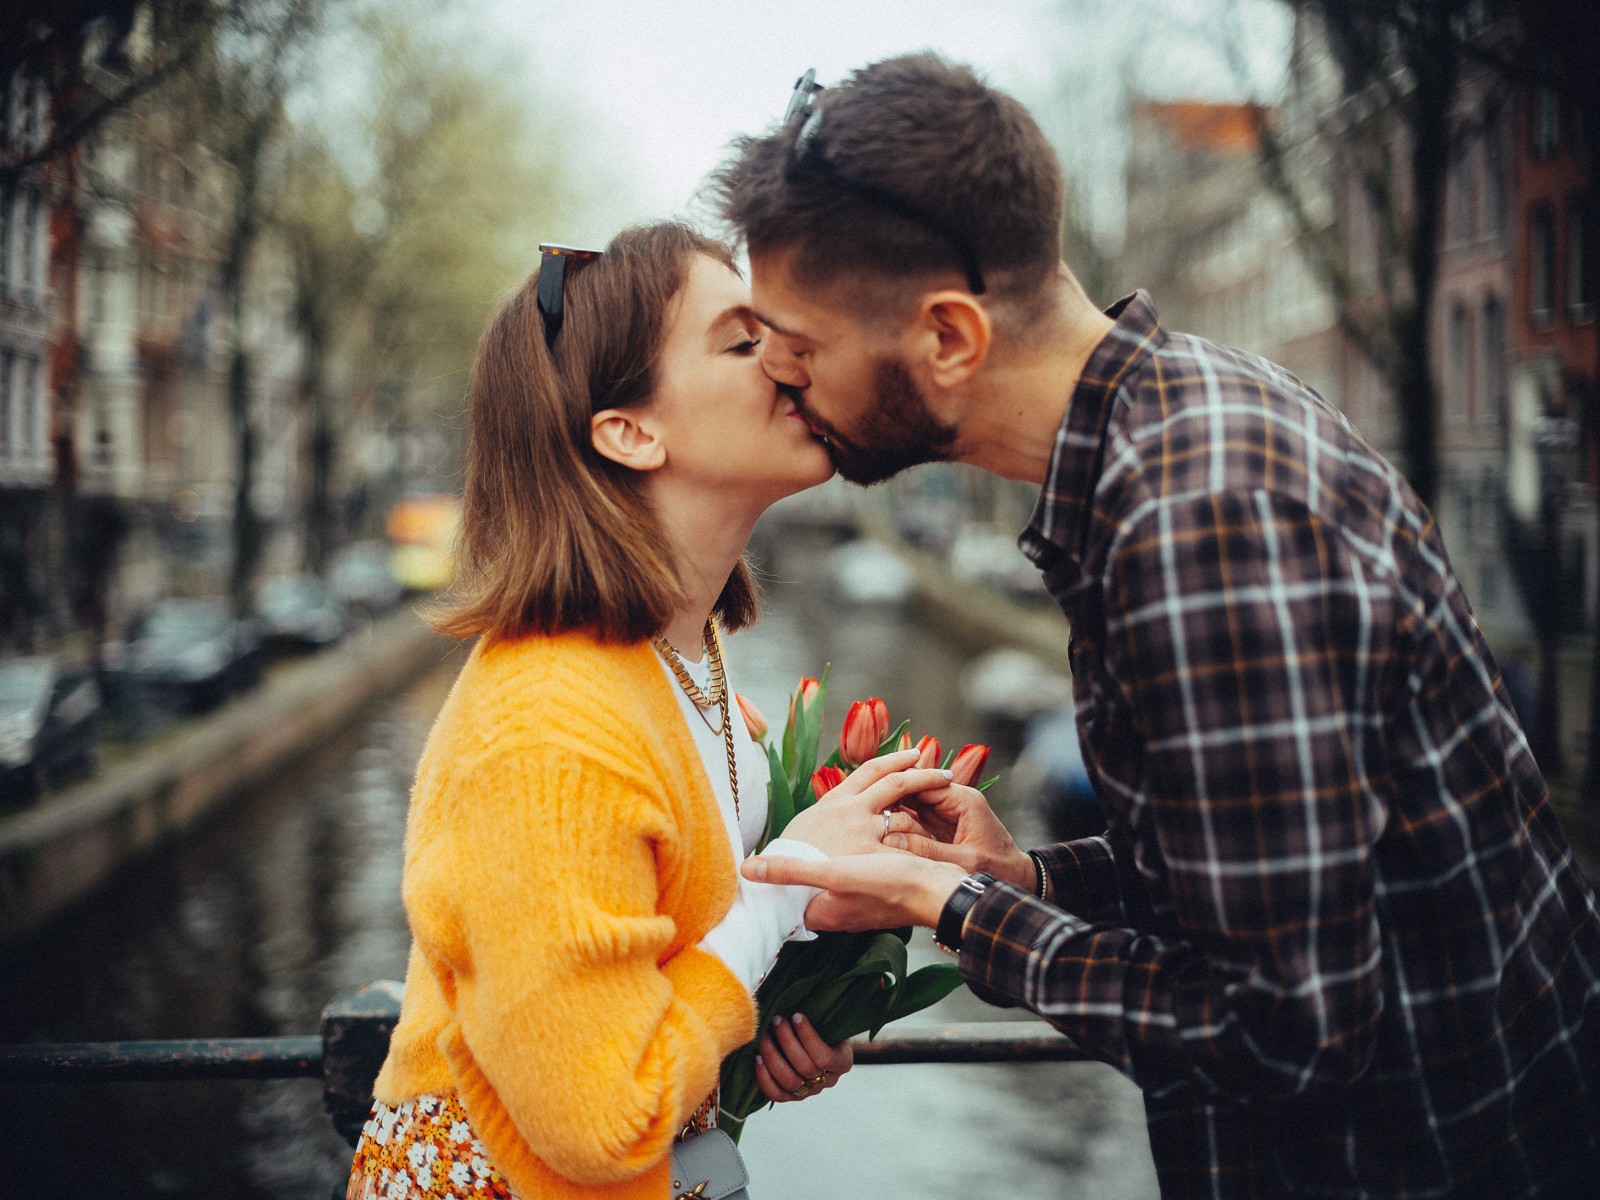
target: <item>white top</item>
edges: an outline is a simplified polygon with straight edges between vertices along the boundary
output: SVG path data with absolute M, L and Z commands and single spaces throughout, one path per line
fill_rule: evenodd
M 726 748 L 720 725 L 721 707 L 699 710 L 686 694 L 666 662 L 661 663 L 700 755 L 727 828 L 736 863 L 753 852 L 766 825 L 768 768 L 765 750 L 751 738 L 736 704 L 730 701 L 728 719 L 732 722 L 739 789 L 738 819 L 728 776 Z M 752 993 L 771 968 L 783 944 L 790 940 L 810 940 L 816 936 L 804 927 L 804 910 L 820 889 L 805 886 L 753 883 L 740 876 L 734 902 L 722 921 L 706 934 L 699 946 L 718 957 Z M 763 853 L 821 861 L 827 857 L 821 850 L 798 840 L 779 838 L 771 842 Z M 682 661 L 701 692 L 709 691 L 709 655 L 696 662 Z

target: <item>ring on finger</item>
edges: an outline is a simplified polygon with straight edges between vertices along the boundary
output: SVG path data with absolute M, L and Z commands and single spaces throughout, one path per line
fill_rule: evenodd
M 791 1090 L 790 1094 L 797 1099 L 802 1099 L 809 1095 L 811 1084 L 809 1081 L 805 1081 L 798 1087 Z
M 806 1081 L 806 1086 L 820 1088 L 825 1085 L 827 1078 L 827 1072 L 824 1071 Z
M 880 832 L 879 841 L 883 842 L 891 831 L 892 814 L 888 812 L 883 812 L 883 818 L 884 822 L 882 831 Z

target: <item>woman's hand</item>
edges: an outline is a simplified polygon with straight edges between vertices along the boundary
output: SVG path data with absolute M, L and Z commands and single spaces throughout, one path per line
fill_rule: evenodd
M 848 1040 L 835 1047 L 828 1046 L 802 1014 L 796 1014 L 793 1018 L 775 1017 L 769 1033 L 762 1041 L 755 1062 L 755 1076 L 759 1087 L 767 1098 L 778 1103 L 802 1099 L 833 1086 L 853 1065 L 853 1050 Z
M 873 852 L 883 849 L 882 839 L 889 830 L 886 813 L 925 791 L 950 787 L 950 772 L 938 769 L 916 768 L 917 750 L 890 753 L 864 763 L 818 801 L 791 820 L 781 836 L 804 841 L 832 857 Z M 896 828 L 908 833 L 922 831 L 913 818 L 902 814 Z

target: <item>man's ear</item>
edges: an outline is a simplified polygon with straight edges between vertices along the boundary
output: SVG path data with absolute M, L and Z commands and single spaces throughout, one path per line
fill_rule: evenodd
M 612 408 L 596 413 L 591 420 L 591 440 L 595 450 L 604 457 L 637 471 L 652 471 L 664 465 L 666 458 L 665 446 L 653 424 L 642 409 L 620 409 Z
M 963 384 L 982 367 L 989 353 L 992 339 L 992 324 L 988 313 L 975 297 L 965 292 L 951 290 L 930 293 L 924 296 L 914 322 L 917 345 L 923 365 L 936 385 L 948 389 Z

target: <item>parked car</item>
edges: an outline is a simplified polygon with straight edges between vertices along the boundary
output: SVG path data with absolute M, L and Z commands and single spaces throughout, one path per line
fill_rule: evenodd
M 98 686 L 88 675 L 67 669 L 51 656 L 29 656 L 0 661 L 0 806 L 14 806 L 32 801 L 48 788 L 82 775 L 91 774 L 97 765 L 102 702 Z
M 379 540 L 365 540 L 352 543 L 335 552 L 331 558 L 328 570 L 328 583 L 334 594 L 349 612 L 373 616 L 386 612 L 400 602 L 405 590 L 391 567 L 391 549 L 387 543 Z
M 232 694 L 258 683 L 262 666 L 262 642 L 256 622 L 236 619 L 226 601 L 220 598 L 170 599 L 159 603 L 137 624 L 134 636 L 124 649 L 121 668 L 140 704 L 178 712 L 200 712 L 216 707 Z
M 347 612 L 327 584 L 315 575 L 299 573 L 275 577 L 263 584 L 258 593 L 256 614 L 263 640 L 270 649 L 295 651 L 316 650 L 334 644 L 345 634 L 348 624 Z

